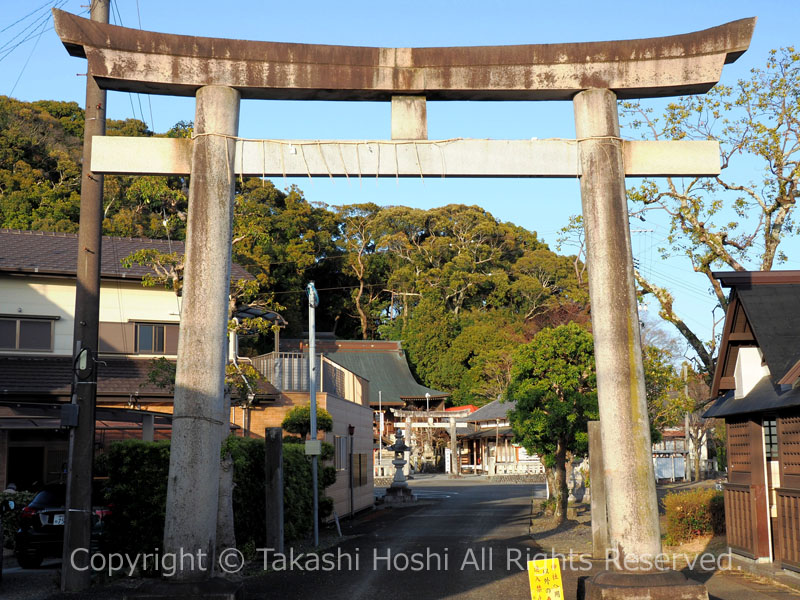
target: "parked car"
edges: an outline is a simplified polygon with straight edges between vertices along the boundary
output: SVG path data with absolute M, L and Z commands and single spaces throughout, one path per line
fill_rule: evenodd
M 0 504 L 0 581 L 2 581 L 3 565 L 3 515 L 9 511 L 14 510 L 15 506 L 15 502 L 12 500 L 3 500 Z
M 20 526 L 15 536 L 15 555 L 21 568 L 37 568 L 45 557 L 62 557 L 65 524 L 65 508 L 66 486 L 62 484 L 46 485 L 20 513 Z M 92 507 L 92 523 L 90 553 L 101 550 L 105 530 L 104 521 L 110 514 L 110 508 L 100 503 Z M 99 498 L 98 489 L 93 489 L 93 499 Z

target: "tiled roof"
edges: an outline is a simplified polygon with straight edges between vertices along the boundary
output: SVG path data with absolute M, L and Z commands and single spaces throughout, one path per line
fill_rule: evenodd
M 800 407 L 800 389 L 785 386 L 775 385 L 769 376 L 764 376 L 746 396 L 737 399 L 733 390 L 718 398 L 710 408 L 703 414 L 703 418 L 720 418 L 752 413 L 776 412 Z
M 38 396 L 57 396 L 70 397 L 72 374 L 72 359 L 68 357 L 54 357 L 0 356 L 0 401 L 3 397 Z M 100 357 L 98 365 L 98 396 L 117 396 L 128 397 L 132 394 L 142 399 L 146 397 L 171 398 L 173 394 L 170 390 L 156 386 L 147 380 L 152 358 L 118 358 Z M 256 392 L 258 397 L 277 397 L 281 393 L 267 381 L 259 381 Z
M 411 372 L 404 352 L 399 341 L 349 340 L 332 340 L 318 339 L 316 343 L 316 351 L 323 354 L 332 361 L 359 376 L 369 381 L 369 405 L 379 406 L 379 393 L 381 402 L 386 406 L 404 405 L 407 400 L 424 399 L 428 393 L 430 397 L 439 399 L 449 397 L 449 393 L 429 388 L 418 383 Z M 281 350 L 306 351 L 308 340 L 287 339 L 281 341 Z
M 63 396 L 70 397 L 72 374 L 72 359 L 68 357 L 7 357 L 0 357 L 0 398 L 14 396 Z M 129 396 L 137 393 L 141 396 L 171 396 L 171 393 L 148 382 L 147 376 L 150 366 L 151 359 L 107 358 L 103 357 L 98 365 L 98 396 Z
M 800 282 L 792 284 L 758 285 L 736 287 L 736 292 L 741 301 L 754 334 L 774 381 L 779 382 L 800 358 L 800 316 L 797 309 L 800 304 Z
M 494 400 L 469 415 L 457 419 L 458 422 L 474 422 L 503 420 L 507 419 L 507 413 L 515 408 L 516 402 L 512 401 L 502 402 L 498 400 Z
M 77 242 L 78 238 L 77 234 L 0 229 L 0 271 L 75 276 L 77 261 Z M 121 260 L 138 250 L 153 249 L 163 253 L 184 253 L 184 243 L 180 241 L 159 240 L 140 238 L 125 238 L 104 236 L 102 240 L 101 257 L 101 277 L 109 278 L 141 279 L 144 275 L 152 272 L 148 268 L 136 265 L 128 269 L 122 267 Z M 234 263 L 232 267 L 232 278 L 237 279 L 254 279 L 242 267 Z

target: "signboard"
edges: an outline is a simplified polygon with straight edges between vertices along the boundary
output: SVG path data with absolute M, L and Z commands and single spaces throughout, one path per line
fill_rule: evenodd
M 559 558 L 552 558 L 530 561 L 528 563 L 528 570 L 531 593 L 531 600 L 564 600 Z

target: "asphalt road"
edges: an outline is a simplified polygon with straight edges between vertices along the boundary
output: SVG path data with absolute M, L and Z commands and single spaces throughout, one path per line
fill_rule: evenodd
M 4 600 L 25 600 L 37 598 L 44 598 L 58 589 L 59 584 L 61 560 L 55 559 L 45 560 L 39 569 L 23 569 L 18 566 L 16 561 L 11 554 L 5 556 L 3 568 L 3 579 L 0 585 L 0 597 Z
M 530 598 L 525 558 L 540 552 L 528 535 L 532 495 L 544 495 L 544 485 L 488 485 L 475 480 L 451 481 L 417 479 L 412 484 L 421 500 L 417 506 L 378 510 L 343 526 L 346 542 L 330 552 L 330 562 L 338 568 L 330 571 L 321 570 L 327 565 L 324 561 L 318 566 L 310 562 L 311 569 L 303 569 L 304 561 L 287 562 L 284 570 L 276 570 L 246 581 L 247 598 L 311 598 L 320 597 L 351 600 L 389 598 L 398 599 L 459 598 L 470 599 L 505 598 Z
M 531 598 L 525 560 L 547 556 L 550 549 L 538 547 L 528 534 L 532 497 L 544 497 L 544 485 L 494 485 L 478 479 L 448 480 L 440 477 L 422 478 L 411 482 L 421 501 L 409 507 L 375 510 L 342 522 L 343 540 L 339 543 L 329 543 L 318 558 L 297 553 L 273 564 L 271 570 L 265 571 L 262 564 L 250 564 L 243 585 L 247 599 L 306 599 L 315 598 L 357 600 L 497 599 L 510 600 Z M 139 580 L 122 578 L 106 585 L 97 585 L 79 594 L 58 593 L 59 560 L 47 561 L 41 569 L 21 570 L 9 558 L 0 594 L 2 600 L 72 600 L 79 598 L 98 600 L 117 600 L 138 586 Z M 798 591 L 747 578 L 741 572 L 717 572 L 688 574 L 707 585 L 710 600 L 786 600 L 799 597 Z M 602 562 L 584 563 L 578 560 L 571 567 L 563 566 L 564 598 L 575 598 L 582 579 L 603 568 Z

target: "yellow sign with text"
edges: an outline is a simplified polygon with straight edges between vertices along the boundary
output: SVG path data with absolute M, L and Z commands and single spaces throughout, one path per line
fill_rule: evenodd
M 563 590 L 559 560 L 556 558 L 531 561 L 528 562 L 528 569 L 532 600 L 564 600 Z

